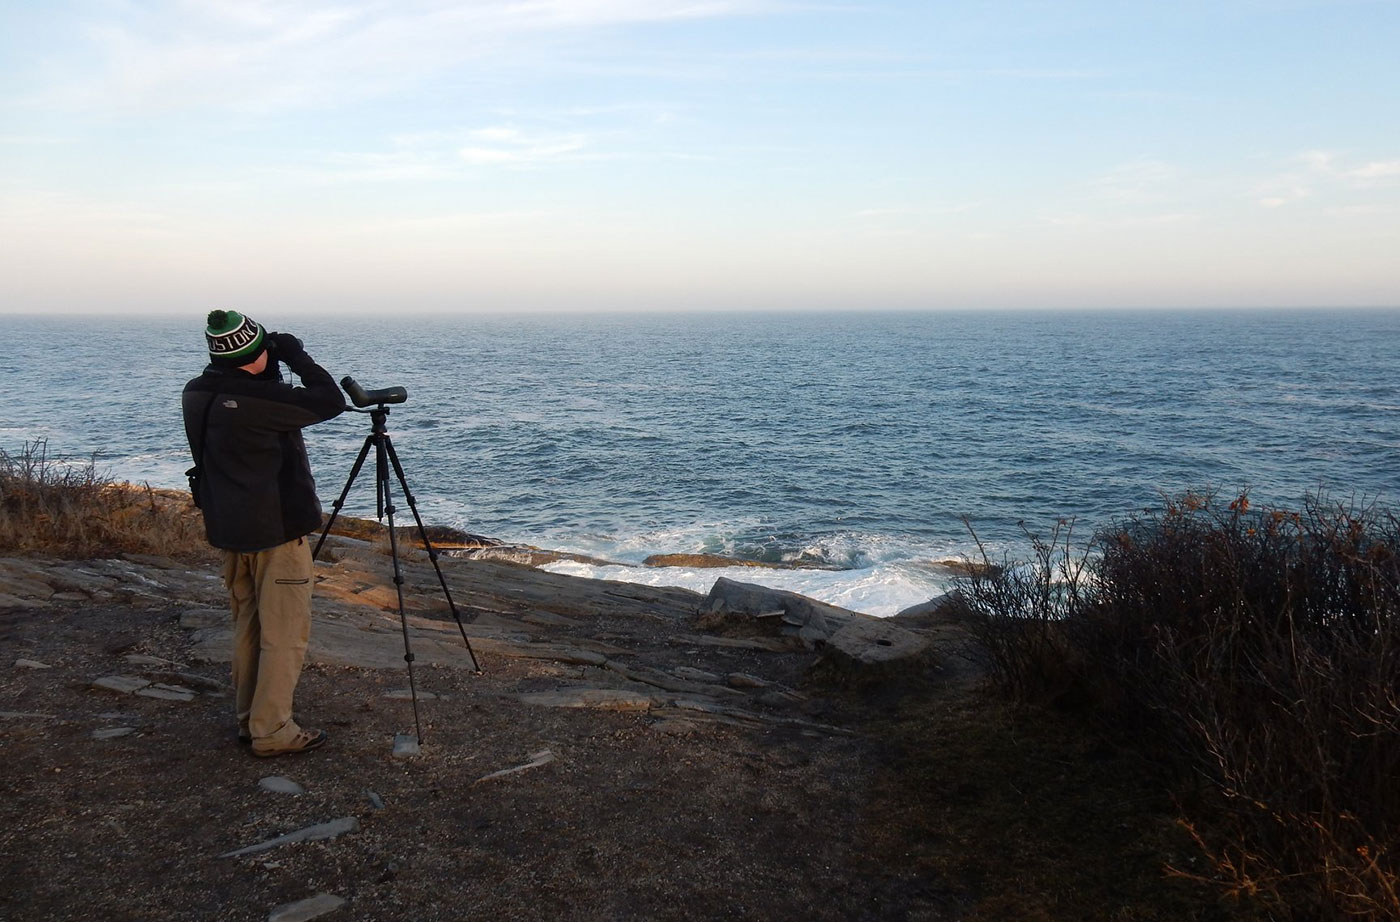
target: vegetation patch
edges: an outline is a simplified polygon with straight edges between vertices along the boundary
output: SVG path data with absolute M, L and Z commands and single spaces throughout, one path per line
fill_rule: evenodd
M 1074 551 L 1066 528 L 1035 544 L 1037 559 L 996 576 L 966 580 L 961 599 L 986 651 L 997 688 L 1023 706 L 1054 706 L 1104 727 L 1160 767 L 1161 782 L 1178 799 L 1186 828 L 1209 863 L 1204 869 L 1175 865 L 1172 873 L 1217 885 L 1224 893 L 1248 898 L 1281 919 L 1400 918 L 1400 626 L 1400 522 L 1383 507 L 1310 498 L 1301 511 L 1253 508 L 1246 494 L 1224 503 L 1212 495 L 1191 493 L 1100 533 L 1089 550 Z
M 184 494 L 117 482 L 99 471 L 91 459 L 84 461 L 50 453 L 45 439 L 26 443 L 14 454 L 0 448 L 0 553 L 39 553 L 72 559 L 113 557 L 126 553 L 152 554 L 187 559 L 210 556 L 199 514 Z

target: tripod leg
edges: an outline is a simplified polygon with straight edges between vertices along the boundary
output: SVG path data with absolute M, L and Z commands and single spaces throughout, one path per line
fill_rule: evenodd
M 482 672 L 469 639 L 465 632 L 464 625 L 449 589 L 438 560 L 438 553 L 429 539 L 422 519 L 417 509 L 415 500 L 409 489 L 403 469 L 391 440 L 387 434 L 383 436 L 388 457 L 392 464 L 408 505 L 414 517 L 420 537 L 423 542 L 436 573 L 452 614 L 457 624 L 475 672 L 479 674 Z
M 403 590 L 404 579 L 399 559 L 397 538 L 394 523 L 394 509 L 389 487 L 388 468 L 385 462 L 385 452 L 388 441 L 387 434 L 375 437 L 377 456 L 377 470 L 380 475 L 377 485 L 377 489 L 386 513 L 398 606 L 403 636 L 407 668 L 417 739 L 422 745 L 422 737 L 413 667 L 414 657 L 411 648 L 407 624 Z
M 333 504 L 333 511 L 323 528 L 313 551 L 313 560 L 317 558 L 324 542 L 331 528 L 338 516 L 352 486 L 362 467 L 372 443 L 376 440 L 372 434 L 367 436 L 342 491 Z

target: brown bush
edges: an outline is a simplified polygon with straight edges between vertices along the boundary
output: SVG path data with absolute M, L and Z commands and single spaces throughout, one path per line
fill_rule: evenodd
M 45 440 L 26 443 L 15 455 L 0 448 L 0 551 L 45 554 L 73 558 L 112 557 L 126 552 L 189 558 L 210 554 L 199 515 L 184 494 L 119 483 L 98 472 L 94 463 L 50 454 Z
M 1208 494 L 1189 494 L 1099 534 L 1090 574 L 1079 574 L 1067 604 L 1026 608 L 1024 587 L 991 588 L 974 580 L 965 593 L 1003 666 L 994 672 L 1008 693 L 1082 704 L 1166 764 L 1177 784 L 1193 779 L 1199 787 L 1187 805 L 1192 832 L 1215 863 L 1212 878 L 1234 893 L 1249 894 L 1291 918 L 1400 918 L 1400 628 L 1400 525 L 1393 514 L 1377 507 L 1309 499 L 1302 511 L 1253 510 L 1245 494 L 1225 505 Z M 1054 585 L 1052 566 L 1067 557 L 1064 549 L 1020 570 L 1029 585 Z M 1036 630 L 1009 631 L 1001 622 L 1037 625 Z

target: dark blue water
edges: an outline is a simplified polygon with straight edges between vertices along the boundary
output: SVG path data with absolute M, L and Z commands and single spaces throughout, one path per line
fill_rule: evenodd
M 411 399 L 391 412 L 390 430 L 426 517 L 508 540 L 583 550 L 630 562 L 650 553 L 706 550 L 776 560 L 802 555 L 859 568 L 827 586 L 802 585 L 829 597 L 881 611 L 933 585 L 921 562 L 970 550 L 964 515 L 994 550 L 1021 546 L 1020 522 L 1041 531 L 1070 516 L 1083 534 L 1185 488 L 1250 489 L 1255 500 L 1295 506 L 1309 490 L 1392 499 L 1400 482 L 1400 311 L 1289 312 L 834 314 L 405 317 L 401 319 L 254 316 L 271 327 L 295 331 L 333 375 L 352 374 L 367 386 L 406 385 Z M 203 365 L 202 317 L 184 319 L 0 318 L 8 348 L 0 351 L 0 447 L 13 451 L 27 439 L 47 438 L 51 449 L 86 457 L 120 477 L 179 487 L 189 462 L 178 415 L 178 390 Z M 307 433 L 325 499 L 338 493 L 369 424 L 367 417 L 348 414 Z M 367 478 L 351 496 L 373 501 Z

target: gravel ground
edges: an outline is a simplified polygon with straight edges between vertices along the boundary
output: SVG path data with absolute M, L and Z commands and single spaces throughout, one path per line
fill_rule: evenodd
M 419 667 L 418 689 L 440 697 L 421 701 L 425 745 L 415 758 L 392 757 L 393 738 L 414 729 L 410 702 L 391 695 L 407 687 L 404 671 L 309 664 L 298 693 L 299 722 L 328 729 L 332 740 L 318 752 L 259 760 L 235 740 L 229 696 L 207 693 L 185 702 L 123 695 L 92 687 L 96 677 L 133 672 L 128 655 L 175 660 L 181 667 L 142 666 L 149 678 L 178 670 L 226 682 L 226 666 L 189 663 L 190 635 L 177 625 L 181 609 L 92 604 L 0 610 L 0 749 L 6 770 L 0 776 L 0 919 L 262 920 L 277 906 L 327 892 L 346 901 L 330 919 L 772 919 L 955 919 L 957 910 L 897 855 L 873 853 L 871 842 L 891 840 L 871 819 L 891 816 L 890 803 L 872 811 L 869 794 L 883 744 L 865 735 L 662 721 L 642 713 L 534 707 L 519 702 L 518 693 L 582 675 L 586 667 L 482 655 L 483 675 L 448 667 Z M 871 702 L 840 692 L 810 690 L 805 714 L 842 727 L 856 728 Z M 294 843 L 238 858 L 221 854 L 343 816 L 356 818 L 359 828 L 332 839 Z M 754 652 L 704 648 L 676 651 L 693 667 L 744 672 Z M 487 774 L 527 763 L 544 749 L 555 757 L 549 764 L 481 782 Z M 261 778 L 286 776 L 306 789 L 295 795 L 262 790 Z M 795 654 L 776 665 L 795 681 L 807 659 Z M 133 727 L 127 736 L 96 740 L 94 730 Z M 46 664 L 46 670 L 13 664 L 22 659 Z

